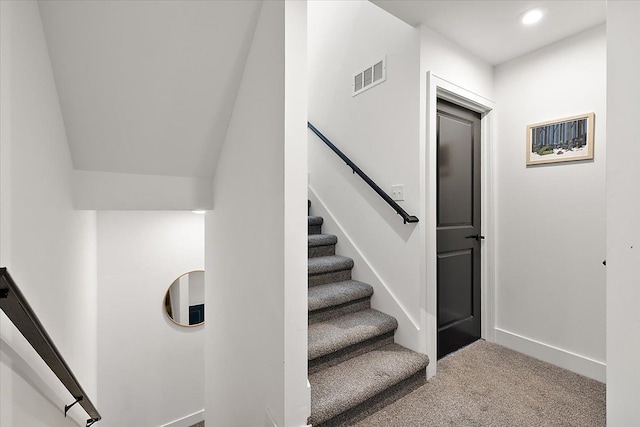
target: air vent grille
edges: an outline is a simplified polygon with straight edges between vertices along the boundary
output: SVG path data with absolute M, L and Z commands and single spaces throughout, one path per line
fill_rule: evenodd
M 352 94 L 354 96 L 383 82 L 386 80 L 386 58 L 384 57 L 377 61 L 372 65 L 367 67 L 363 70 L 353 75 Z

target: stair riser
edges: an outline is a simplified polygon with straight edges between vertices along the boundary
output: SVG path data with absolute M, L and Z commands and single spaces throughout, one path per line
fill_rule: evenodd
M 321 246 L 309 247 L 308 250 L 308 256 L 309 258 L 325 256 L 331 256 L 335 255 L 335 245 L 324 245 L 326 246 Z
M 351 269 L 347 269 L 349 270 L 344 270 L 333 272 L 315 275 L 309 275 L 308 280 L 308 286 L 310 287 L 336 282 L 351 280 Z
M 384 334 L 350 346 L 329 354 L 308 361 L 308 373 L 312 374 L 350 359 L 389 344 L 393 343 L 394 330 Z
M 321 230 L 322 226 L 320 225 L 308 225 L 308 234 L 321 234 Z
M 343 427 L 350 426 L 358 422 L 363 420 L 369 416 L 414 391 L 426 383 L 426 371 L 422 369 L 403 381 L 402 381 L 360 404 L 344 412 L 329 420 L 320 423 L 314 422 L 313 417 L 307 421 L 315 427 Z
M 360 311 L 366 310 L 371 308 L 370 297 L 365 298 L 334 306 L 323 309 L 313 311 L 308 313 L 308 324 L 312 324 L 336 318 L 346 314 L 353 313 Z

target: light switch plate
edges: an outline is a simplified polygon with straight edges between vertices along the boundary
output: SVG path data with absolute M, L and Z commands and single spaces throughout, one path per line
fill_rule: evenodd
M 398 184 L 396 185 L 392 185 L 392 191 L 391 198 L 395 201 L 404 201 L 404 185 L 402 184 Z

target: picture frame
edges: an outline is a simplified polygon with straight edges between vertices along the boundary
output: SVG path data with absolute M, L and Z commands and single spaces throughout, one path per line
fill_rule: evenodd
M 595 114 L 593 112 L 534 124 L 527 126 L 527 143 L 526 166 L 544 164 L 588 160 L 592 160 L 594 156 L 594 140 Z

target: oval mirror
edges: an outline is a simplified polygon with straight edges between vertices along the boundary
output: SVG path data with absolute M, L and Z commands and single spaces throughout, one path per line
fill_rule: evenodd
M 200 270 L 185 273 L 176 279 L 170 286 L 165 294 L 164 303 L 164 309 L 169 318 L 175 323 L 182 326 L 198 326 L 204 323 L 204 271 Z

